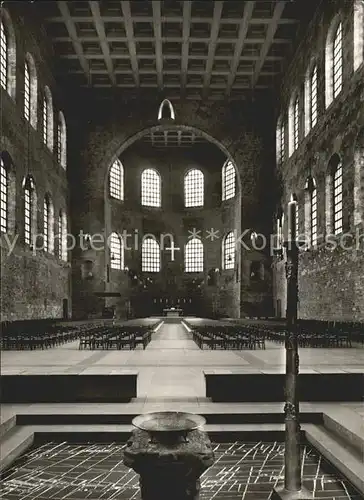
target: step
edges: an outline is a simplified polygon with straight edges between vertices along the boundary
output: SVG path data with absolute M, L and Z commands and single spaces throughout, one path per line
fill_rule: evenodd
M 315 447 L 319 453 L 325 457 L 353 486 L 357 488 L 362 495 L 364 495 L 364 474 L 363 457 L 358 453 L 356 449 L 348 446 L 347 442 L 343 441 L 337 436 L 322 426 L 315 426 L 307 423 L 304 428 L 307 441 Z
M 100 424 L 105 425 L 123 425 L 131 424 L 132 420 L 138 413 L 125 412 L 109 413 L 104 412 L 100 414 L 98 411 L 89 413 L 69 413 L 54 413 L 23 413 L 17 415 L 17 423 L 20 425 L 83 425 L 96 425 Z M 280 412 L 270 412 L 235 413 L 218 413 L 200 412 L 199 414 L 205 417 L 207 424 L 223 425 L 256 424 L 280 424 L 284 423 L 284 414 Z M 322 415 L 319 413 L 302 412 L 300 416 L 301 423 L 309 423 L 322 424 Z
M 18 426 L 5 438 L 1 444 L 1 452 L 0 471 L 5 469 L 29 447 L 33 444 L 39 445 L 51 441 L 65 441 L 77 443 L 90 441 L 99 443 L 112 442 L 118 442 L 123 443 L 127 441 L 130 436 L 133 429 L 131 425 L 34 425 L 30 426 Z M 206 425 L 205 428 L 213 442 L 223 442 L 228 439 L 233 440 L 245 440 L 258 441 L 262 440 L 273 441 L 284 441 L 284 424 L 246 424 L 244 425 Z
M 24 428 L 28 428 L 37 434 L 51 433 L 62 434 L 94 434 L 96 435 L 100 433 L 119 433 L 123 434 L 128 433 L 128 438 L 134 427 L 130 424 L 81 424 L 63 425 L 52 424 L 50 425 L 34 425 L 24 426 Z M 211 434 L 223 432 L 223 433 L 238 432 L 248 433 L 253 432 L 280 432 L 284 431 L 284 424 L 264 423 L 266 424 L 220 424 L 208 424 L 204 426 L 204 430 L 208 433 Z
M 2 439 L 0 445 L 0 471 L 2 471 L 8 467 L 11 463 L 28 449 L 33 444 L 34 440 L 34 432 L 31 427 L 25 426 L 16 426 L 8 432 Z
M 16 425 L 16 415 L 14 414 L 8 414 L 10 415 L 5 417 L 2 415 L 3 418 L 0 424 L 0 440 Z
M 348 408 L 340 407 L 332 411 L 323 413 L 323 421 L 324 425 L 328 430 L 342 439 L 358 451 L 364 457 L 364 420 L 362 417 Z
M 36 444 L 42 444 L 49 441 L 92 442 L 104 443 L 107 442 L 117 442 L 122 443 L 127 441 L 131 435 L 133 429 L 133 425 L 93 425 L 38 425 L 26 426 L 33 431 Z M 244 440 L 249 441 L 284 441 L 284 424 L 260 424 L 226 425 L 215 425 L 211 424 L 204 427 L 213 442 L 220 442 Z

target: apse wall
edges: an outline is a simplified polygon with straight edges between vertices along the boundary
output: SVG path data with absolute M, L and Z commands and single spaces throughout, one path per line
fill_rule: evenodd
M 124 230 L 129 234 L 128 245 L 129 249 L 125 249 L 124 258 L 125 270 L 112 269 L 109 251 L 93 254 L 95 266 L 105 282 L 97 284 L 108 294 L 120 293 L 121 297 L 105 298 L 104 305 L 109 308 L 115 308 L 116 316 L 162 314 L 165 307 L 180 306 L 186 314 L 239 316 L 240 302 L 240 251 L 237 245 L 235 267 L 230 270 L 222 270 L 222 237 L 229 231 L 235 231 L 239 234 L 241 223 L 241 202 L 238 187 L 235 198 L 221 202 L 221 172 L 226 156 L 215 146 L 205 143 L 202 147 L 156 149 L 137 142 L 120 156 L 124 171 L 124 201 L 106 195 L 105 212 L 105 234 L 115 232 L 122 234 Z M 143 236 L 148 233 L 154 235 L 158 242 L 163 234 L 168 248 L 171 234 L 177 249 L 174 261 L 169 250 L 161 250 L 161 271 L 156 273 L 142 273 L 141 262 L 141 247 Z M 158 208 L 142 206 L 140 197 L 141 173 L 146 168 L 156 169 L 161 176 L 162 192 L 162 207 Z M 200 169 L 204 174 L 204 207 L 184 207 L 184 175 L 192 168 Z M 184 246 L 189 240 L 190 233 L 194 228 L 198 231 L 204 246 L 204 271 L 200 273 L 184 272 Z M 213 228 L 219 235 L 211 240 L 208 233 Z M 90 280 L 90 286 L 95 285 L 95 280 Z
M 172 101 L 176 119 L 165 122 L 158 120 L 158 112 L 163 97 L 141 90 L 138 99 L 127 99 L 119 89 L 112 93 L 91 89 L 69 95 L 76 119 L 70 123 L 70 160 L 75 167 L 69 171 L 71 192 L 72 231 L 76 236 L 81 232 L 92 234 L 105 234 L 105 188 L 108 169 L 114 160 L 130 148 L 132 144 L 151 130 L 161 130 L 165 126 L 193 132 L 211 142 L 236 164 L 239 189 L 241 193 L 241 228 L 269 234 L 271 225 L 272 202 L 275 190 L 272 157 L 274 153 L 273 131 L 271 126 L 272 114 L 270 100 L 259 99 L 230 103 L 220 102 Z M 90 249 L 82 250 L 78 245 L 72 253 L 72 292 L 73 312 L 76 317 L 101 313 L 105 306 L 105 284 L 106 263 Z M 265 315 L 271 314 L 270 255 L 258 255 L 242 246 L 242 278 L 240 282 L 241 312 L 244 316 L 253 310 Z M 267 273 L 263 282 L 253 284 L 249 278 L 251 260 L 265 259 Z M 91 268 L 83 272 L 84 261 Z M 263 121 L 259 118 L 263 114 L 267 119 Z
M 39 26 L 31 25 L 31 18 L 17 13 L 19 7 L 15 1 L 8 9 L 1 7 L 1 15 L 8 34 L 12 34 L 9 40 L 13 44 L 9 61 L 14 73 L 9 73 L 10 85 L 7 90 L 0 86 L 1 113 L 0 118 L 0 151 L 2 160 L 7 173 L 7 229 L 1 232 L 0 244 L 1 252 L 1 304 L 2 320 L 11 320 L 41 318 L 60 318 L 69 314 L 71 309 L 70 298 L 70 266 L 66 259 L 59 258 L 57 242 L 52 252 L 41 249 L 37 250 L 25 242 L 24 183 L 27 176 L 31 176 L 35 188 L 34 205 L 32 215 L 34 226 L 34 234 L 43 235 L 44 231 L 43 217 L 45 195 L 51 198 L 52 216 L 50 223 L 55 234 L 58 230 L 58 215 L 61 209 L 66 219 L 68 215 L 68 188 L 65 168 L 59 163 L 57 155 L 57 119 L 59 111 L 63 108 L 63 101 L 53 78 L 50 61 L 51 54 L 44 35 Z M 51 148 L 44 144 L 42 127 L 43 121 L 43 111 L 42 106 L 46 85 L 52 94 L 53 108 L 49 126 L 54 133 L 51 138 L 55 146 Z M 30 74 L 30 83 L 34 98 L 30 104 L 31 124 L 24 115 L 25 62 L 32 60 L 37 74 Z M 24 9 L 30 8 L 22 3 Z

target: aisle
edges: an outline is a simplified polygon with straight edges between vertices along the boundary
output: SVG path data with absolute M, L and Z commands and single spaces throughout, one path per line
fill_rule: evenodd
M 182 324 L 164 323 L 153 335 L 150 343 L 147 347 L 147 349 L 175 349 L 200 350 L 196 344 L 192 339 L 191 336 L 183 326 Z
M 146 397 L 147 401 L 162 398 L 170 401 L 176 399 L 190 399 L 203 398 L 205 395 L 205 386 L 203 374 L 200 367 L 186 366 L 186 351 L 199 351 L 198 347 L 193 341 L 184 327 L 180 324 L 174 324 L 168 323 L 162 325 L 153 336 L 151 342 L 147 347 L 146 352 L 157 351 L 161 359 L 169 356 L 174 363 L 170 366 L 158 366 L 158 355 L 155 359 L 155 366 L 151 367 L 143 367 L 139 374 L 138 393 L 139 397 Z

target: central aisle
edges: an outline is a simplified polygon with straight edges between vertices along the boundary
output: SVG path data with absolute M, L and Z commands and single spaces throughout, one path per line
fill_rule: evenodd
M 200 350 L 196 344 L 192 339 L 191 336 L 184 326 L 180 323 L 163 323 L 161 327 L 153 334 L 152 339 L 146 349 L 173 349 L 196 350 Z
M 161 358 L 170 355 L 174 362 L 173 366 L 159 366 L 158 359 L 158 354 L 154 359 L 155 363 L 154 366 L 145 367 L 140 371 L 139 376 L 138 393 L 139 397 L 145 397 L 149 400 L 160 399 L 165 399 L 170 401 L 174 399 L 189 399 L 193 400 L 205 397 L 205 384 L 203 374 L 201 368 L 186 366 L 184 361 L 186 356 L 186 351 L 199 351 L 199 349 L 192 339 L 187 331 L 181 323 L 177 324 L 173 323 L 164 323 L 153 335 L 151 341 L 145 350 L 152 351 L 156 354 L 159 353 Z

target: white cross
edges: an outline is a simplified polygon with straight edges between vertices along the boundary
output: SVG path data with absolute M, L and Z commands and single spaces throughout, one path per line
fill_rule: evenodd
M 170 247 L 165 249 L 165 250 L 169 251 L 170 249 L 171 253 L 171 260 L 174 261 L 175 253 L 176 250 L 180 250 L 180 248 L 179 247 L 175 247 L 174 244 L 174 240 L 171 241 L 171 245 Z

